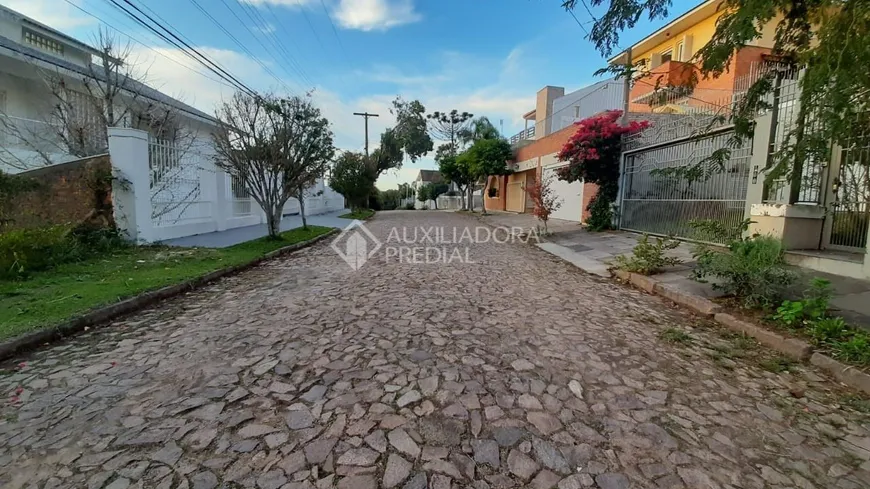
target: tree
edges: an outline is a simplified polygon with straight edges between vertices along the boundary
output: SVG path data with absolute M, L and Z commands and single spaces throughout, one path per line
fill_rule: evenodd
M 563 199 L 556 194 L 552 187 L 552 177 L 548 174 L 536 180 L 529 186 L 523 188 L 535 204 L 533 213 L 543 224 L 543 228 L 544 234 L 548 234 L 548 221 L 551 215 L 561 207 Z
M 587 118 L 575 123 L 577 129 L 558 154 L 559 161 L 566 161 L 570 164 L 557 170 L 558 179 L 570 182 L 581 181 L 597 184 L 598 191 L 587 208 L 591 214 L 587 224 L 588 229 L 595 231 L 610 229 L 612 225 L 612 213 L 611 206 L 618 194 L 619 160 L 621 153 L 623 135 L 634 133 L 649 127 L 649 123 L 632 121 L 628 126 L 621 126 L 616 122 L 622 115 L 622 111 L 609 111 Z
M 458 187 L 461 198 L 461 206 L 463 210 L 467 210 L 466 201 L 466 192 L 468 188 L 474 181 L 474 177 L 468 164 L 467 159 L 461 159 L 455 155 L 455 151 L 451 150 L 448 144 L 440 146 L 436 154 L 435 159 L 439 166 L 439 171 L 444 178 L 450 183 L 454 183 Z
M 470 145 L 478 141 L 488 139 L 498 139 L 502 137 L 499 131 L 486 116 L 482 116 L 473 120 L 470 127 L 466 128 L 461 132 L 460 137 L 461 141 L 466 145 Z
M 254 200 L 259 204 L 266 214 L 269 237 L 279 239 L 283 206 L 289 198 L 299 194 L 299 188 L 321 176 L 334 154 L 333 137 L 328 121 L 307 97 L 294 96 L 288 99 L 280 99 L 272 95 L 254 96 L 238 91 L 230 100 L 222 103 L 217 110 L 217 118 L 222 124 L 213 134 L 217 167 L 245 184 Z
M 153 98 L 152 90 L 145 85 L 147 74 L 136 70 L 131 44 L 122 44 L 107 30 L 99 29 L 95 43 L 101 55 L 95 57 L 98 62 L 87 64 L 84 75 L 59 68 L 54 71 L 39 69 L 44 85 L 49 88 L 50 96 L 36 104 L 37 120 L 42 124 L 21 126 L 0 112 L 0 138 L 4 134 L 20 142 L 36 156 L 37 161 L 26 159 L 18 153 L 0 146 L 0 162 L 17 169 L 25 170 L 37 165 L 53 165 L 58 154 L 85 157 L 105 153 L 108 149 L 107 127 L 131 127 L 143 130 L 165 141 L 170 141 L 182 152 L 194 144 L 195 134 L 179 123 L 180 115 L 177 108 Z
M 431 183 L 431 182 L 421 187 L 418 193 L 418 200 L 422 202 L 433 201 L 434 203 L 435 210 L 438 210 L 437 198 L 448 191 L 449 186 L 447 184 L 439 183 Z
M 483 179 L 483 195 L 485 196 L 488 188 L 490 177 L 512 174 L 507 162 L 513 160 L 513 153 L 510 145 L 505 139 L 481 139 L 474 143 L 466 152 L 459 156 L 460 159 L 466 159 L 473 177 L 473 182 Z M 485 197 L 482 201 L 482 212 L 486 215 Z
M 407 157 L 413 162 L 433 150 L 433 142 L 427 130 L 427 120 L 425 116 L 425 107 L 417 100 L 407 102 L 398 96 L 393 102 L 391 112 L 396 118 L 395 133 L 401 147 Z
M 433 138 L 442 141 L 449 142 L 449 149 L 456 153 L 457 148 L 463 134 L 467 132 L 471 126 L 473 114 L 466 112 L 460 112 L 454 109 L 449 112 L 439 112 L 437 111 L 427 115 L 429 131 Z
M 370 160 L 360 153 L 345 152 L 340 155 L 332 169 L 329 184 L 334 190 L 345 196 L 353 211 L 358 211 L 364 209 L 372 192 L 377 176 L 376 170 Z
M 389 189 L 379 193 L 380 204 L 381 210 L 393 210 L 398 208 L 402 199 L 402 191 L 397 189 Z
M 727 146 L 715 151 L 707 160 L 695 164 L 713 165 L 721 171 L 730 156 L 730 147 L 753 134 L 755 115 L 771 107 L 770 96 L 778 90 L 784 78 L 801 68 L 799 106 L 796 119 L 783 139 L 785 143 L 771 155 L 767 180 L 783 177 L 792 179 L 790 200 L 796 201 L 804 160 L 826 161 L 832 141 L 846 147 L 866 145 L 866 127 L 870 126 L 870 81 L 866 62 L 870 47 L 870 10 L 865 0 L 776 1 L 772 0 L 725 0 L 716 8 L 724 14 L 717 20 L 713 37 L 695 55 L 693 61 L 699 64 L 701 77 L 717 76 L 727 70 L 737 51 L 758 39 L 771 22 L 775 22 L 771 62 L 733 108 L 731 119 L 735 127 L 734 136 Z M 609 57 L 623 30 L 632 28 L 643 16 L 653 20 L 667 16 L 671 0 L 590 0 L 591 6 L 608 5 L 608 11 L 595 22 L 589 37 L 603 55 Z M 636 66 L 621 66 L 598 70 L 615 72 L 619 76 L 629 76 Z M 577 0 L 562 0 L 566 9 L 576 8 Z
M 402 142 L 396 130 L 392 128 L 387 128 L 381 135 L 380 142 L 380 146 L 372 152 L 370 157 L 378 178 L 385 170 L 401 168 L 404 157 L 402 146 Z

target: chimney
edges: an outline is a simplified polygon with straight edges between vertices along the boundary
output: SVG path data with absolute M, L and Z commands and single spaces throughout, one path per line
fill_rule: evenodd
M 546 86 L 538 91 L 536 105 L 536 118 L 535 139 L 539 139 L 549 135 L 553 126 L 552 116 L 553 101 L 565 95 L 565 91 L 564 87 Z

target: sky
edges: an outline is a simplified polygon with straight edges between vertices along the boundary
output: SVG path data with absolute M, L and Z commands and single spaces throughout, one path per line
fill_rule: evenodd
M 252 89 L 286 95 L 310 93 L 331 123 L 337 148 L 360 152 L 364 146 L 363 119 L 352 113 L 365 111 L 381 115 L 369 121 L 370 149 L 375 147 L 381 132 L 395 122 L 389 111 L 393 98 L 419 99 L 429 112 L 456 109 L 487 117 L 509 137 L 523 129 L 522 115 L 534 108 L 536 91 L 547 85 L 566 87 L 566 93 L 599 80 L 592 75 L 607 62 L 585 37 L 593 22 L 607 6 L 587 10 L 581 6 L 575 11 L 577 21 L 561 8 L 561 0 L 132 0 L 137 6 L 165 22 L 194 46 Z M 130 38 L 136 70 L 145 74 L 150 85 L 208 113 L 234 89 L 125 16 L 108 0 L 0 0 L 1 4 L 18 11 L 82 41 L 92 43 L 100 25 Z M 384 190 L 415 179 L 420 168 L 437 168 L 432 154 L 382 175 L 376 186 Z M 643 21 L 622 35 L 619 46 L 625 47 L 651 33 L 667 20 Z M 697 1 L 675 0 L 671 10 L 671 19 L 692 8 Z

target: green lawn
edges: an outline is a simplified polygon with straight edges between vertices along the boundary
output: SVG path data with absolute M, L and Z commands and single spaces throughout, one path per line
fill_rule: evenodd
M 22 281 L 0 281 L 0 339 L 5 339 L 43 327 L 55 325 L 98 306 L 109 304 L 140 293 L 185 281 L 225 267 L 246 263 L 271 251 L 319 236 L 330 231 L 329 227 L 309 226 L 308 231 L 299 228 L 282 233 L 282 240 L 260 239 L 221 249 L 198 248 L 136 247 L 116 251 L 110 254 L 80 262 L 62 265 L 54 269 L 36 273 Z
M 339 218 L 350 219 L 363 220 L 367 220 L 375 214 L 375 211 L 370 209 L 366 209 L 362 210 L 359 210 L 339 216 Z

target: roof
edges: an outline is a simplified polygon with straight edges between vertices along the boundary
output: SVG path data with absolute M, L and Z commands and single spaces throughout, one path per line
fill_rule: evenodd
M 82 50 L 97 55 L 101 55 L 100 51 L 94 48 L 88 44 L 80 41 L 62 32 L 52 28 L 38 21 L 10 8 L 0 5 L 0 12 L 4 12 L 13 17 L 32 27 L 36 27 L 40 30 L 59 38 L 68 43 Z
M 34 59 L 77 74 L 89 77 L 97 77 L 101 81 L 105 81 L 101 69 L 90 69 L 50 54 L 13 41 L 0 35 L 0 53 L 8 52 L 10 56 L 27 62 Z M 148 86 L 130 78 L 129 89 L 153 101 L 171 106 L 189 115 L 213 124 L 218 123 L 214 117 Z
M 443 178 L 439 171 L 435 170 L 420 170 L 417 179 L 418 181 L 436 183 L 441 183 L 443 180 Z
M 702 20 L 712 15 L 719 10 L 723 0 L 706 0 L 639 41 L 630 47 L 633 52 L 638 53 L 645 52 L 668 39 L 672 34 L 681 32 L 696 24 Z M 625 64 L 625 50 L 608 60 L 608 64 Z
M 536 109 L 534 109 L 524 114 L 523 117 L 524 120 L 535 120 L 536 114 Z

